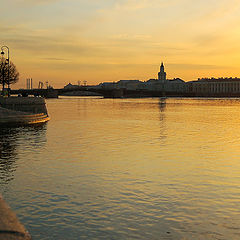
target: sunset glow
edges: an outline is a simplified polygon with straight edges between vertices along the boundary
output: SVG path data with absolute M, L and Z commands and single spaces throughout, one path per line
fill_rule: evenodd
M 33 86 L 37 87 L 39 81 L 47 81 L 54 87 L 58 88 L 62 87 L 70 82 L 75 84 L 79 81 L 87 81 L 87 84 L 96 84 L 108 81 L 117 81 L 121 79 L 138 79 L 142 81 L 157 77 L 160 62 L 164 61 L 168 78 L 179 77 L 186 81 L 195 80 L 199 77 L 240 77 L 240 48 L 239 44 L 240 38 L 240 2 L 236 0 L 139 0 L 13 0 L 1 2 L 2 7 L 0 28 L 1 36 L 1 45 L 7 45 L 10 49 L 10 58 L 16 65 L 20 73 L 20 81 L 14 87 L 25 87 L 25 78 L 33 78 Z

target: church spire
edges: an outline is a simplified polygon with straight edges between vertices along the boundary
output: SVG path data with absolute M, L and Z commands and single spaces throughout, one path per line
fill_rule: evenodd
M 163 62 L 161 62 L 160 71 L 160 72 L 164 72 L 164 66 Z

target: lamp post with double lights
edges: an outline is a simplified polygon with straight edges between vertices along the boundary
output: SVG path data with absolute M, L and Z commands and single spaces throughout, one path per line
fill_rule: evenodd
M 5 60 L 3 67 L 3 77 L 2 82 L 3 80 L 2 84 L 3 86 L 2 90 L 2 94 L 4 95 L 5 85 L 4 72 L 6 63 L 8 66 L 7 65 L 8 73 L 8 82 L 7 80 L 8 88 L 8 96 L 9 94 L 10 78 L 10 63 L 9 48 L 8 46 L 3 46 L 2 45 L 1 50 L 2 60 L 4 57 L 5 51 L 4 53 L 4 48 L 7 49 L 7 58 Z

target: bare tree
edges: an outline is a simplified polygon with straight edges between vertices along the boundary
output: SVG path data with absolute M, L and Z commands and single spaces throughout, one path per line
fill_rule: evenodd
M 14 65 L 11 61 L 9 65 L 6 61 L 1 61 L 0 66 L 0 84 L 5 85 L 10 85 L 16 83 L 19 79 L 19 73 L 15 65 Z M 9 77 L 8 75 L 9 73 Z

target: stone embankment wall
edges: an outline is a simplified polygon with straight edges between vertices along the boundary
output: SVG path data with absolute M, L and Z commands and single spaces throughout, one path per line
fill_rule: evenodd
M 0 195 L 0 240 L 31 240 L 31 237 L 24 227 L 18 220 L 15 213 L 14 213 Z
M 0 97 L 0 105 L 1 107 L 13 110 L 18 111 L 33 113 L 43 113 L 47 114 L 47 109 L 45 104 L 45 100 L 44 98 L 36 97 Z

